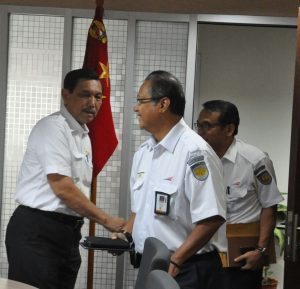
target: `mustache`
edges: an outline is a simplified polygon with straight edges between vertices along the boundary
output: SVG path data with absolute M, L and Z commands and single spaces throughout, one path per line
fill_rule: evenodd
M 81 111 L 83 112 L 96 115 L 96 110 L 94 109 L 88 108 L 86 108 Z

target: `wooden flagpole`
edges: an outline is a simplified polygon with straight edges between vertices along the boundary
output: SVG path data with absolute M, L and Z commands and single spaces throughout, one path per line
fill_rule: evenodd
M 87 282 L 87 289 L 93 289 L 93 285 L 94 265 L 94 251 L 92 250 L 88 250 L 88 263 Z M 96 203 L 96 199 L 97 181 L 97 177 L 94 177 L 92 181 L 91 188 L 91 195 L 90 199 L 95 205 Z M 89 226 L 89 236 L 95 236 L 95 223 L 94 221 L 90 221 Z
M 106 30 L 103 21 L 104 5 L 104 0 L 96 0 L 96 6 L 95 15 L 88 32 L 86 50 L 83 67 L 89 69 L 94 70 L 99 76 L 102 87 L 103 99 L 100 111 L 94 121 L 88 124 L 90 140 L 92 145 L 93 163 L 93 177 L 91 187 L 91 195 L 90 199 L 96 206 L 97 176 L 107 161 L 113 153 L 116 147 L 118 142 L 114 128 L 113 120 L 110 103 L 110 83 L 109 74 L 108 55 Z M 88 257 L 87 288 L 92 289 L 93 287 L 94 263 L 94 250 L 88 250 Z M 89 230 L 89 236 L 95 236 L 95 222 L 90 221 Z

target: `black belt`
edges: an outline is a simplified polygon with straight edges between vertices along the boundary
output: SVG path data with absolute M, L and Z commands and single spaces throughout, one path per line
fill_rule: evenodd
M 47 217 L 51 219 L 67 225 L 71 226 L 75 228 L 81 228 L 84 222 L 82 217 L 80 217 L 68 215 L 61 213 L 49 211 L 44 211 L 39 209 L 28 207 L 29 206 L 20 205 L 18 208 L 20 209 L 29 211 L 42 216 Z

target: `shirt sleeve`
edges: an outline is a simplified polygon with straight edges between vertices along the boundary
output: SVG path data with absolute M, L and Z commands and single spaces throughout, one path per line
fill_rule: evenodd
M 131 201 L 131 211 L 134 213 L 136 213 L 135 203 L 134 196 L 134 192 L 133 188 L 136 181 L 136 162 L 137 154 L 135 154 L 133 158 L 131 172 L 130 179 L 130 183 Z
M 254 174 L 255 182 L 257 189 L 258 198 L 263 208 L 270 207 L 279 203 L 283 200 L 283 198 L 277 186 L 276 182 L 276 178 L 274 169 L 273 164 L 269 157 L 267 156 L 258 162 L 254 168 Z
M 225 190 L 222 177 L 222 168 L 220 163 L 212 157 L 209 153 L 201 151 L 200 157 L 190 157 L 187 164 L 186 171 L 185 189 L 187 198 L 189 199 L 190 205 L 190 211 L 193 224 L 194 223 L 210 217 L 218 215 L 224 218 L 226 217 Z
M 44 171 L 46 175 L 53 173 L 55 173 L 71 177 L 71 160 L 72 162 L 71 154 L 71 150 L 68 139 L 64 124 L 59 122 L 52 119 L 48 119 L 44 121 L 36 126 L 31 136 L 33 140 L 34 146 L 33 148 L 37 156 L 37 158 Z

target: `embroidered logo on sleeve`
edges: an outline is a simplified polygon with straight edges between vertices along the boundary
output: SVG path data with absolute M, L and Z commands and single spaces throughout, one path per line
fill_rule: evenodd
M 209 173 L 208 169 L 204 160 L 204 157 L 202 156 L 198 156 L 191 158 L 188 162 L 188 164 L 190 167 L 192 171 L 195 178 L 201 181 L 203 181 L 208 178 Z
M 269 185 L 272 181 L 272 177 L 268 171 L 264 168 L 264 170 L 260 171 L 262 170 L 256 170 L 256 176 L 260 183 L 264 185 Z
M 137 175 L 137 179 L 140 180 L 144 178 L 144 176 L 145 172 L 138 172 Z

